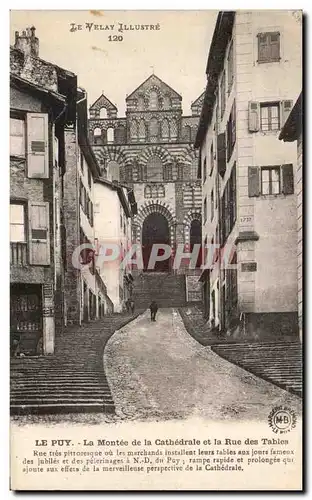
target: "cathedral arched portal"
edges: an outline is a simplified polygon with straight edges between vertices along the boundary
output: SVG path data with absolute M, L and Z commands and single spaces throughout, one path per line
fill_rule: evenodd
M 143 223 L 142 232 L 142 249 L 144 269 L 146 271 L 169 272 L 170 255 L 164 261 L 156 261 L 154 266 L 148 269 L 148 263 L 149 265 L 152 250 L 154 245 L 170 245 L 170 237 L 168 221 L 164 215 L 154 212 L 147 216 Z M 157 255 L 166 257 L 165 250 L 158 248 Z
M 135 231 L 133 235 L 136 242 L 142 245 L 143 262 L 144 266 L 144 271 L 149 271 L 168 272 L 171 267 L 171 256 L 163 261 L 157 262 L 154 269 L 148 269 L 148 265 L 152 249 L 154 244 L 167 245 L 171 248 L 173 248 L 175 239 L 175 218 L 170 207 L 158 200 L 156 203 L 144 204 L 135 219 L 134 224 Z M 159 250 L 157 255 L 162 255 L 161 251 Z

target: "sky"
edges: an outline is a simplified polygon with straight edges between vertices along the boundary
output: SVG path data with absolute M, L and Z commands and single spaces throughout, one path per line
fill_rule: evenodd
M 11 10 L 10 21 L 10 44 L 14 44 L 14 31 L 20 32 L 33 25 L 36 27 L 36 35 L 39 39 L 39 56 L 43 59 L 56 64 L 77 74 L 79 85 L 87 90 L 89 107 L 103 92 L 118 108 L 118 116 L 124 116 L 125 108 L 125 98 L 153 72 L 181 95 L 184 114 L 190 114 L 191 103 L 204 91 L 206 84 L 205 69 L 211 40 L 218 11 L 214 10 L 182 11 L 97 11 L 69 10 L 65 11 L 55 10 Z M 120 23 L 129 25 L 155 25 L 153 30 L 128 30 L 118 31 Z M 105 26 L 114 25 L 113 29 L 95 30 L 95 24 Z M 71 31 L 72 23 L 83 28 Z M 108 36 L 124 38 L 110 41 Z M 155 29 L 158 24 L 160 29 Z

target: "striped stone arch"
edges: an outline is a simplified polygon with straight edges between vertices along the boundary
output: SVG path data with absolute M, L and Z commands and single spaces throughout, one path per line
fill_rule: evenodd
M 165 201 L 157 200 L 152 202 L 145 202 L 141 207 L 133 221 L 133 238 L 137 243 L 141 243 L 141 234 L 144 221 L 148 215 L 154 213 L 158 213 L 164 216 L 168 223 L 170 235 L 170 244 L 173 245 L 175 240 L 175 232 L 176 218 L 172 210 L 169 205 Z
M 178 163 L 179 163 L 187 165 L 191 165 L 196 159 L 196 154 L 194 150 L 191 146 L 187 146 L 178 156 L 177 154 L 177 159 Z
M 192 209 L 191 208 L 184 218 L 183 222 L 184 230 L 184 242 L 189 244 L 190 240 L 190 230 L 191 224 L 194 219 L 199 220 L 201 223 L 202 219 L 202 215 L 200 210 Z
M 170 154 L 166 149 L 162 147 L 157 145 L 158 146 L 152 146 L 143 151 L 138 160 L 138 163 L 143 166 L 145 166 L 150 158 L 153 156 L 157 156 L 161 159 L 164 166 L 168 165 L 173 163 L 173 160 Z
M 104 162 L 108 163 L 109 161 L 113 161 L 117 162 L 120 166 L 120 167 L 124 167 L 126 163 L 126 157 L 125 153 L 120 146 L 115 146 L 113 145 L 108 147 L 102 146 L 99 148 L 94 148 L 94 153 L 100 165 L 103 165 Z

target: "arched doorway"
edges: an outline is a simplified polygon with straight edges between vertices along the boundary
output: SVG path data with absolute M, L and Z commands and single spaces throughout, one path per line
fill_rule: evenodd
M 201 221 L 197 219 L 193 219 L 191 223 L 190 228 L 190 251 L 191 253 L 193 249 L 195 244 L 197 244 L 201 245 L 202 241 L 202 234 Z M 202 261 L 202 249 L 200 248 L 197 261 L 196 264 L 196 268 L 200 268 Z
M 169 272 L 169 267 L 170 257 L 166 260 L 160 262 L 156 262 L 154 269 L 148 269 L 148 264 L 153 244 L 170 244 L 170 238 L 169 227 L 168 222 L 165 216 L 157 212 L 153 212 L 146 217 L 143 224 L 142 233 L 142 247 L 143 255 L 144 271 L 148 271 Z M 163 254 L 159 249 L 159 255 Z

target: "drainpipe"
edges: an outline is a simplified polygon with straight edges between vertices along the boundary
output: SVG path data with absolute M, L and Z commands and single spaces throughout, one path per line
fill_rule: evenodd
M 217 184 L 217 193 L 216 193 L 218 205 L 218 229 L 219 227 L 218 236 L 218 240 L 220 240 L 215 243 L 220 245 L 221 239 L 221 224 L 222 220 L 221 213 L 221 207 L 220 184 L 220 175 L 218 169 L 218 144 L 219 122 L 219 113 L 218 90 L 218 85 L 215 94 L 216 92 L 216 100 L 217 104 L 216 109 L 215 135 L 217 144 L 216 150 Z M 219 327 L 223 328 L 222 319 L 222 301 L 221 299 L 223 291 L 222 281 L 221 258 L 221 252 L 219 252 L 218 265 L 218 278 L 219 284 L 218 305 Z M 218 251 L 221 249 L 219 247 Z

